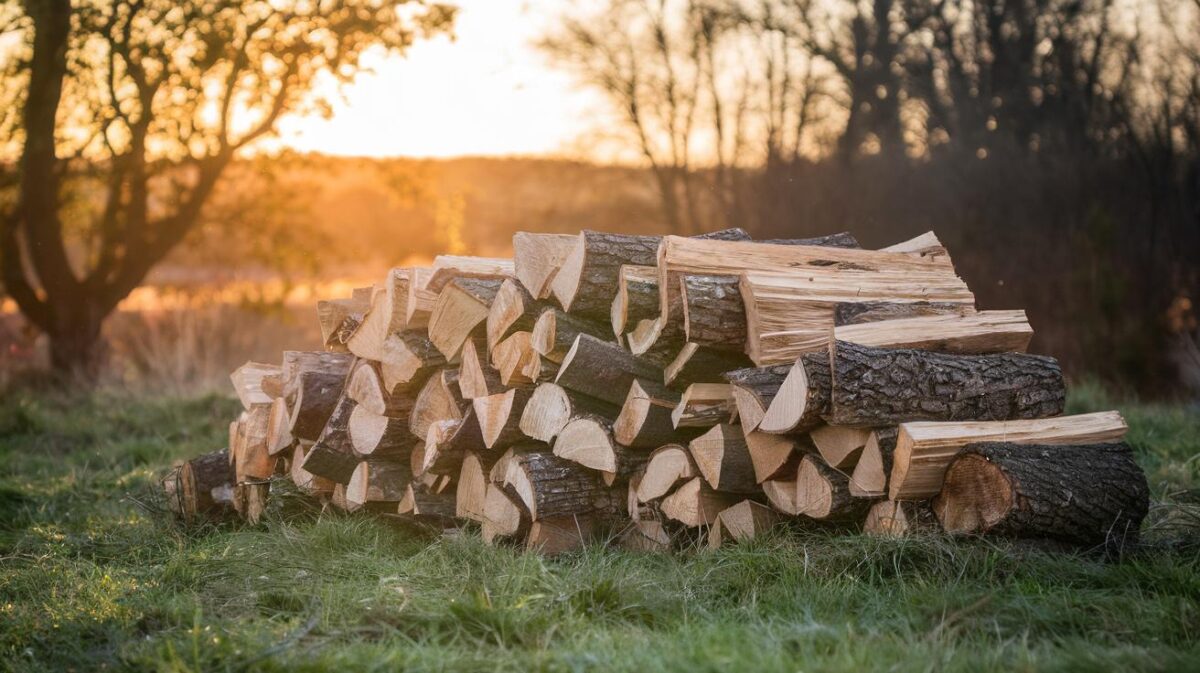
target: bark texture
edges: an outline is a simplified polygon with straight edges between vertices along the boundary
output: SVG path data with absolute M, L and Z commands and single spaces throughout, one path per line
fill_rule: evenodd
M 603 401 L 618 407 L 623 404 L 625 396 L 633 382 L 639 378 L 654 381 L 661 380 L 662 371 L 648 362 L 631 354 L 618 346 L 585 334 L 580 334 L 572 350 L 564 360 L 554 382 L 565 388 Z
M 739 277 L 735 275 L 684 275 L 681 279 L 685 336 L 687 340 L 716 350 L 742 353 L 744 349 L 747 335 L 745 308 L 739 286 Z

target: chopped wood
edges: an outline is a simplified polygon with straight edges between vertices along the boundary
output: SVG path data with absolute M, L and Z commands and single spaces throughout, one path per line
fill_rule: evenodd
M 289 432 L 295 439 L 307 441 L 316 441 L 320 435 L 338 403 L 344 390 L 346 375 L 321 371 L 306 371 L 299 374 L 298 381 L 289 419 Z
M 670 491 L 683 482 L 699 476 L 698 469 L 689 451 L 683 446 L 676 444 L 669 444 L 656 449 L 651 455 L 636 488 L 636 499 L 638 503 L 645 503 L 665 497 Z
M 871 429 L 840 426 L 823 425 L 809 432 L 809 438 L 821 456 L 830 466 L 843 471 L 848 471 L 855 467 L 872 433 Z
M 499 457 L 495 452 L 469 452 L 464 456 L 455 491 L 455 516 L 479 522 L 483 522 L 485 515 L 485 504 L 487 493 L 487 487 L 491 483 L 489 473 Z
M 303 468 L 313 474 L 341 484 L 347 484 L 358 461 L 353 452 L 353 448 L 349 435 L 349 421 L 357 404 L 344 394 L 340 399 L 318 439 L 306 456 Z
M 690 342 L 685 344 L 675 357 L 664 369 L 664 383 L 677 388 L 683 388 L 696 383 L 704 383 L 725 382 L 724 374 L 729 371 L 741 369 L 751 364 L 744 354 L 735 354 L 711 349 L 694 342 Z
M 685 274 L 680 277 L 682 300 L 682 312 L 685 338 L 690 343 L 696 343 L 713 349 L 740 353 L 744 351 L 747 334 L 745 309 L 740 290 L 740 279 L 738 275 L 701 275 Z
M 513 540 L 524 540 L 531 523 L 528 512 L 519 503 L 519 499 L 510 494 L 499 484 L 488 484 L 485 495 L 484 516 L 481 526 L 481 536 L 486 543 L 491 544 Z
M 229 462 L 228 450 L 224 449 L 196 457 L 185 462 L 164 481 L 164 486 L 167 490 L 168 502 L 172 510 L 185 521 L 189 523 L 201 518 L 218 518 L 227 514 L 232 510 L 236 475 Z
M 672 539 L 662 523 L 656 520 L 638 520 L 631 523 L 620 536 L 619 541 L 620 546 L 628 551 L 647 552 L 660 552 L 669 551 L 672 547 Z
M 718 513 L 715 524 L 709 528 L 708 545 L 710 549 L 717 549 L 727 542 L 743 542 L 763 534 L 776 524 L 780 517 L 771 508 L 750 500 L 744 500 Z
M 660 237 L 605 233 L 585 230 L 580 233 L 573 248 L 563 261 L 551 285 L 553 295 L 565 310 L 597 320 L 608 317 L 612 299 L 616 294 L 622 265 L 654 265 Z
M 623 335 L 643 320 L 652 320 L 658 316 L 658 280 L 656 266 L 623 265 L 621 269 L 618 284 L 618 290 L 612 301 L 610 313 L 610 321 L 614 335 Z
M 924 301 L 904 302 L 869 301 L 865 302 L 842 302 L 834 305 L 834 326 L 839 327 L 909 318 L 955 315 L 960 316 L 975 312 L 973 305 L 951 302 L 932 302 Z
M 499 283 L 506 279 L 514 277 L 514 262 L 510 259 L 447 255 L 438 255 L 434 261 L 432 271 L 428 279 L 424 281 L 424 289 L 429 292 L 441 293 L 447 286 L 457 280 L 475 281 L 479 280 Z
M 462 398 L 458 383 L 459 373 L 457 369 L 442 369 L 428 379 L 415 400 L 409 423 L 410 432 L 417 437 L 425 437 L 431 424 L 443 420 L 461 420 L 470 404 Z
M 269 482 L 246 482 L 237 484 L 234 488 L 232 503 L 235 510 L 242 518 L 252 524 L 259 523 L 268 503 L 270 488 Z
M 463 344 L 460 365 L 459 388 L 463 398 L 469 400 L 499 393 L 506 389 L 501 380 L 501 373 L 489 363 L 485 344 L 482 339 L 469 339 Z
M 964 315 L 953 314 L 916 317 L 835 327 L 833 338 L 866 346 L 911 348 L 951 353 L 981 354 L 990 353 L 1025 352 L 1034 334 L 1023 310 L 970 312 Z
M 416 275 L 414 269 L 394 268 L 389 271 L 388 276 L 382 286 L 376 288 L 371 301 L 370 308 L 366 311 L 358 328 L 346 343 L 347 349 L 357 357 L 379 361 L 384 359 L 384 343 L 389 336 L 406 328 L 408 311 L 409 284 Z
M 354 288 L 353 297 L 318 301 L 317 306 L 317 315 L 322 335 L 322 344 L 331 351 L 348 352 L 345 343 L 361 321 L 370 304 L 373 288 Z
M 546 308 L 538 316 L 532 331 L 532 346 L 535 352 L 552 361 L 561 363 L 569 352 L 580 334 L 587 334 L 603 342 L 612 342 L 604 325 L 554 308 Z
M 355 455 L 336 451 L 325 446 L 317 444 L 307 451 L 302 465 L 302 469 L 315 477 L 326 479 L 336 484 L 344 485 L 349 482 L 360 461 Z
M 498 344 L 492 352 L 492 361 L 499 373 L 501 385 L 509 386 L 531 383 L 541 376 L 541 362 L 543 358 L 536 352 L 533 342 L 534 338 L 532 332 L 520 331 L 512 334 Z
M 852 496 L 863 498 L 878 498 L 886 496 L 888 479 L 893 463 L 893 456 L 898 434 L 898 427 L 876 429 L 871 432 L 851 475 L 850 488 Z
M 424 331 L 415 331 L 409 330 L 388 336 L 384 346 L 384 355 L 379 366 L 384 388 L 393 395 L 418 391 L 435 372 L 446 366 L 446 359 L 437 349 Z
M 267 480 L 274 474 L 278 457 L 270 454 L 268 430 L 271 412 L 271 402 L 254 404 L 246 410 L 244 419 L 240 425 L 237 437 L 235 468 L 236 481 L 239 483 L 249 480 Z
M 801 513 L 797 498 L 797 486 L 800 463 L 804 454 L 793 453 L 775 475 L 761 484 L 763 491 L 772 507 L 786 515 L 797 516 Z
M 346 384 L 345 393 L 347 397 L 374 414 L 400 419 L 407 419 L 412 413 L 414 398 L 406 394 L 392 394 L 388 392 L 376 364 L 371 361 L 359 360 Z
M 631 385 L 618 415 L 613 424 L 614 439 L 619 443 L 632 448 L 654 448 L 674 441 L 678 434 L 672 423 L 672 413 L 680 398 L 680 394 L 659 384 L 644 380 L 635 380 Z
M 458 278 L 449 283 L 440 293 L 429 321 L 428 330 L 429 338 L 441 354 L 449 361 L 457 360 L 464 342 L 475 333 L 485 334 L 487 317 L 491 303 L 499 289 L 502 281 L 494 279 Z
M 516 331 L 532 331 L 534 323 L 546 303 L 538 302 L 515 278 L 503 281 L 491 304 L 486 322 L 486 345 L 488 353 L 501 341 Z
M 732 386 L 724 383 L 697 383 L 691 385 L 685 390 L 671 414 L 671 420 L 673 428 L 709 428 L 719 424 L 733 422 L 736 416 L 737 409 Z
M 700 472 L 709 486 L 716 490 L 728 493 L 756 493 L 760 492 L 751 457 L 743 433 L 739 427 L 721 423 L 704 434 L 692 440 L 688 446 Z
M 346 378 L 354 364 L 356 358 L 351 353 L 337 353 L 325 351 L 284 351 L 280 365 L 283 382 L 283 396 L 292 401 L 299 391 L 302 374 L 309 372 L 317 372 L 329 376 Z
M 1117 551 L 1137 541 L 1140 527 L 1149 507 L 1149 486 L 1128 445 L 1122 442 L 1081 445 L 1019 444 L 1004 442 L 986 442 L 967 445 L 946 470 L 944 486 L 932 505 L 941 524 L 950 533 L 994 534 L 1020 538 L 1051 539 L 1086 546 L 1100 546 Z
M 1003 421 L 919 422 L 900 424 L 889 482 L 889 498 L 895 500 L 913 500 L 934 497 L 941 489 L 945 471 L 957 453 L 969 443 L 999 441 L 1024 444 L 1057 445 L 1107 443 L 1121 441 L 1128 427 L 1117 411 L 1095 413 L 1044 419 Z
M 756 481 L 760 484 L 768 480 L 776 478 L 785 468 L 789 461 L 799 451 L 807 452 L 807 447 L 798 438 L 791 436 L 770 434 L 757 431 L 745 432 L 745 440 L 753 467 Z
M 930 257 L 949 256 L 947 251 L 934 232 L 928 231 L 913 238 L 881 249 L 886 252 L 898 252 Z
M 661 502 L 661 511 L 668 518 L 690 528 L 713 524 L 720 512 L 736 503 L 736 496 L 715 491 L 705 484 L 701 477 L 696 477 L 680 486 Z
M 335 485 L 329 501 L 330 506 L 345 512 L 354 512 L 361 509 L 361 505 L 353 505 L 347 501 L 345 495 L 346 485 L 339 483 Z
M 763 367 L 755 367 L 726 372 L 725 378 L 732 386 L 732 392 L 737 409 L 738 418 L 746 432 L 757 429 L 779 389 L 785 380 L 792 366 L 790 363 Z
M 233 372 L 230 377 L 235 391 L 244 408 L 248 410 L 255 405 L 268 405 L 273 401 L 272 397 L 262 391 L 262 382 L 265 377 L 281 375 L 281 368 L 277 365 L 267 364 L 248 361 Z
M 529 294 L 538 299 L 547 299 L 552 295 L 551 284 L 562 263 L 575 246 L 578 236 L 571 234 L 547 234 L 523 232 L 516 232 L 512 239 L 515 274 Z
M 293 450 L 289 473 L 294 484 L 300 491 L 312 495 L 328 495 L 332 493 L 334 485 L 333 481 L 313 474 L 304 467 L 309 449 L 298 445 Z
M 551 442 L 572 417 L 589 413 L 608 418 L 615 418 L 620 412 L 614 405 L 567 389 L 555 383 L 541 383 L 535 388 L 522 413 L 519 425 L 521 431 L 532 439 L 544 442 Z
M 798 512 L 811 518 L 826 521 L 861 521 L 870 505 L 870 501 L 854 498 L 849 492 L 849 477 L 844 473 L 828 465 L 818 454 L 807 454 L 801 460 L 796 482 L 796 502 Z
M 581 514 L 613 515 L 622 504 L 619 496 L 603 484 L 596 473 L 574 462 L 559 457 L 545 451 L 516 452 L 507 463 L 503 483 L 514 491 L 534 520 Z
M 798 358 L 789 370 L 783 384 L 779 387 L 766 412 L 757 426 L 758 430 L 771 433 L 803 432 L 821 425 L 823 416 L 829 413 L 832 381 L 829 355 L 824 352 L 806 354 Z
M 434 306 L 438 296 L 438 292 L 427 289 L 427 285 L 433 273 L 433 269 L 420 267 L 412 270 L 412 277 L 408 285 L 408 296 L 406 302 L 406 326 L 410 331 L 427 327 Z
M 590 414 L 573 416 L 558 434 L 552 445 L 554 455 L 598 471 L 617 474 L 628 471 L 627 463 L 632 459 L 631 449 L 616 442 L 612 433 L 612 422 L 606 418 Z
M 290 421 L 290 412 L 286 400 L 281 397 L 277 397 L 271 403 L 268 417 L 267 440 L 267 449 L 269 454 L 274 455 L 288 453 L 295 440 L 292 436 L 289 429 Z
M 397 512 L 401 514 L 408 514 L 428 519 L 441 519 L 448 520 L 456 517 L 456 509 L 455 494 L 448 492 L 437 492 L 431 488 L 419 483 L 409 483 L 398 505 Z
M 905 421 L 928 420 L 972 420 L 987 421 L 1052 417 L 1062 413 L 1065 402 L 1065 383 L 1059 363 L 1053 357 L 1015 353 L 980 355 L 955 355 L 916 350 L 874 348 L 838 341 L 830 345 L 833 385 L 827 422 L 837 425 L 886 426 Z
M 348 432 L 354 453 L 363 457 L 394 457 L 398 460 L 407 455 L 418 440 L 409 430 L 407 419 L 385 416 L 375 413 L 360 403 L 352 411 L 348 424 Z
M 636 379 L 661 380 L 661 370 L 615 345 L 585 334 L 580 334 L 562 362 L 554 382 L 560 386 L 618 406 L 622 404 L 629 388 Z
M 463 460 L 468 451 L 479 451 L 485 448 L 479 423 L 473 410 L 469 409 L 461 420 L 445 420 L 433 423 L 428 430 L 423 447 L 424 451 L 419 469 L 414 469 L 413 473 L 418 476 L 428 473 L 443 475 L 458 474 Z
M 526 549 L 550 556 L 582 550 L 594 538 L 598 528 L 594 517 L 586 515 L 572 515 L 563 517 L 543 518 L 532 522 L 526 541 Z
M 346 501 L 352 505 L 365 506 L 375 509 L 395 512 L 398 504 L 413 478 L 407 463 L 384 460 L 371 459 L 360 462 L 354 471 L 352 477 L 346 485 L 345 494 Z
M 932 530 L 938 525 L 928 501 L 902 501 L 882 500 L 873 504 L 867 513 L 863 526 L 863 532 L 872 535 L 888 537 L 900 537 L 923 530 Z
M 478 397 L 473 400 L 473 410 L 481 429 L 483 443 L 488 449 L 501 450 L 526 439 L 526 435 L 520 430 L 520 421 L 526 406 L 533 395 L 534 389 L 530 387 L 521 387 L 485 397 Z

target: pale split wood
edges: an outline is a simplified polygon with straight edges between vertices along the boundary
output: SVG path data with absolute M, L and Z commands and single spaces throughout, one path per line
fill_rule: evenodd
M 952 353 L 988 353 L 1025 352 L 1033 335 L 1033 331 L 1023 310 L 1005 310 L 1001 311 L 981 311 L 962 314 L 934 315 L 834 327 L 834 339 L 867 346 L 912 348 Z
M 664 497 L 679 484 L 699 476 L 698 469 L 689 451 L 683 445 L 669 444 L 658 448 L 652 453 L 635 490 L 637 503 L 647 503 Z
M 729 383 L 697 383 L 689 386 L 681 396 L 671 415 L 673 428 L 708 428 L 735 420 L 738 410 L 734 396 L 734 389 Z
M 757 431 L 751 431 L 745 434 L 745 440 L 752 464 L 756 481 L 760 484 L 779 475 L 793 455 L 806 448 L 798 437 L 770 434 Z
M 718 513 L 715 524 L 709 529 L 708 545 L 710 549 L 717 549 L 727 542 L 744 542 L 763 534 L 776 524 L 780 517 L 771 508 L 750 500 L 744 500 Z
M 234 389 L 245 410 L 253 406 L 264 404 L 270 405 L 273 398 L 262 391 L 262 382 L 265 377 L 281 375 L 281 368 L 277 365 L 247 361 L 233 372 L 230 377 Z
M 574 246 L 578 238 L 576 234 L 563 234 L 516 232 L 512 239 L 515 275 L 530 294 L 537 299 L 548 299 L 551 295 L 551 283 L 563 261 Z
M 457 279 L 473 279 L 491 281 L 500 281 L 514 277 L 514 263 L 512 259 L 449 255 L 438 255 L 434 260 L 431 274 L 424 282 L 424 291 L 440 293 L 450 284 Z
M 713 427 L 707 432 L 688 443 L 689 450 L 701 474 L 709 485 L 715 490 L 730 493 L 756 493 L 760 491 L 753 464 L 744 436 L 739 427 L 727 424 L 721 424 Z
M 389 271 L 384 283 L 376 288 L 369 308 L 364 315 L 358 328 L 346 343 L 348 350 L 358 357 L 382 361 L 384 343 L 390 334 L 403 330 L 407 325 L 408 286 L 415 274 L 411 268 L 394 268 Z
M 809 434 L 810 440 L 822 457 L 830 466 L 842 470 L 850 470 L 857 464 L 858 460 L 872 433 L 871 428 L 863 428 L 824 425 L 812 430 Z
M 715 491 L 708 486 L 701 477 L 696 477 L 680 486 L 662 501 L 661 508 L 664 515 L 688 528 L 710 525 L 714 522 L 721 511 L 733 505 L 737 501 L 736 496 Z

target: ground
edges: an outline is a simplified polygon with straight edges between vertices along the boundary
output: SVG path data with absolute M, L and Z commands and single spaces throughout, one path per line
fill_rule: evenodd
M 597 548 L 556 560 L 483 546 L 476 533 L 436 540 L 420 539 L 374 519 L 317 512 L 296 498 L 277 499 L 264 525 L 221 524 L 185 531 L 163 513 L 155 482 L 172 460 L 220 447 L 237 403 L 217 397 L 182 399 L 109 393 L 73 396 L 14 392 L 0 402 L 0 670 L 217 670 L 552 670 L 821 671 L 1200 670 L 1200 515 L 1187 502 L 1200 484 L 1200 411 L 1172 405 L 1123 404 L 1140 461 L 1149 474 L 1156 505 L 1146 532 L 1147 546 L 1119 562 L 991 540 L 956 540 L 938 536 L 893 540 L 793 530 L 716 552 L 643 555 Z M 1111 403 L 1093 390 L 1072 399 L 1075 410 L 1105 407 Z

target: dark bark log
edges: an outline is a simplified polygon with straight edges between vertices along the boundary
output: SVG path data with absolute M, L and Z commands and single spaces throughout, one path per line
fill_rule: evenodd
M 429 520 L 449 521 L 455 518 L 456 497 L 453 491 L 436 492 L 423 483 L 410 483 L 398 506 L 398 514 L 409 514 Z
M 918 302 L 904 303 L 877 301 L 875 302 L 845 302 L 836 304 L 834 308 L 834 327 L 841 326 L 936 315 L 960 315 L 974 310 L 969 304 L 945 302 Z
M 300 373 L 290 421 L 290 432 L 295 439 L 316 442 L 334 411 L 342 394 L 346 378 L 345 374 L 330 373 L 318 371 L 309 371 Z
M 235 476 L 229 460 L 228 450 L 220 450 L 191 459 L 172 472 L 163 482 L 170 508 L 186 522 L 190 523 L 200 518 L 212 517 L 217 518 L 232 513 Z
M 725 373 L 725 379 L 734 387 L 733 392 L 740 422 L 747 431 L 756 429 L 764 416 L 791 368 L 792 365 L 783 364 L 774 366 L 745 368 Z
M 301 377 L 308 372 L 315 372 L 328 377 L 339 377 L 344 381 L 349 374 L 355 362 L 355 357 L 348 353 L 336 353 L 324 351 L 283 351 L 281 363 L 281 370 L 283 382 L 283 397 L 292 403 L 302 387 Z
M 615 343 L 608 329 L 604 324 L 570 314 L 555 308 L 547 308 L 538 316 L 533 331 L 532 342 L 534 350 L 542 356 L 552 361 L 561 363 L 580 334 L 585 334 L 605 343 Z
M 385 358 L 380 362 L 380 371 L 385 389 L 393 395 L 411 393 L 420 390 L 431 376 L 446 365 L 446 359 L 428 337 L 424 329 L 420 330 L 408 330 L 389 336 L 384 345 Z
M 505 484 L 516 491 L 528 508 L 534 520 L 581 514 L 597 514 L 610 517 L 619 510 L 621 497 L 614 490 L 606 487 L 596 473 L 573 462 L 543 451 L 534 451 L 515 455 L 507 470 Z
M 762 243 L 784 245 L 800 245 L 824 247 L 851 248 L 862 248 L 855 237 L 850 232 L 840 232 L 838 233 L 810 238 L 790 239 L 768 239 L 757 241 Z
M 622 408 L 614 423 L 614 438 L 618 443 L 634 448 L 651 449 L 670 443 L 679 435 L 672 423 L 672 413 L 681 398 L 678 393 L 656 383 L 638 379 L 631 385 Z
M 617 290 L 621 265 L 653 266 L 656 262 L 658 245 L 662 237 L 604 233 L 586 230 L 581 233 L 575 249 L 567 257 L 551 285 L 554 295 L 566 311 L 600 321 L 608 317 L 612 300 Z
M 303 465 L 304 470 L 318 477 L 324 478 L 341 485 L 348 484 L 360 460 L 351 453 L 344 453 L 320 445 L 316 445 L 308 452 Z
M 955 355 L 905 349 L 879 349 L 838 341 L 831 345 L 833 361 L 833 389 L 827 422 L 837 425 L 884 426 L 908 421 L 925 420 L 944 421 L 1029 419 L 1056 416 L 1062 413 L 1065 401 L 1065 385 L 1061 369 L 1054 358 L 1029 354 Z
M 654 381 L 661 380 L 662 371 L 650 363 L 627 352 L 614 344 L 605 342 L 585 334 L 581 334 L 563 361 L 555 380 L 558 385 L 616 406 L 622 404 L 631 384 L 638 378 Z
M 614 334 L 624 334 L 644 320 L 653 320 L 659 313 L 658 279 L 656 274 L 638 274 L 635 278 L 627 274 L 621 283 L 623 287 L 623 307 L 618 303 L 611 318 Z M 654 267 L 646 267 L 652 271 Z
M 400 502 L 413 478 L 407 462 L 395 462 L 387 460 L 370 459 L 360 462 L 346 486 L 345 498 L 350 505 L 370 506 L 374 509 L 395 513 Z
M 459 472 L 463 458 L 470 451 L 482 451 L 486 449 L 479 423 L 472 408 L 468 408 L 462 419 L 442 421 L 433 424 L 426 436 L 423 459 L 421 469 L 413 471 L 419 475 L 429 473 L 441 475 L 453 475 Z
M 941 494 L 934 501 L 934 510 L 947 531 L 955 533 L 988 533 L 1021 538 L 1043 538 L 1092 547 L 1097 545 L 1116 552 L 1137 541 L 1141 524 L 1149 509 L 1148 481 L 1125 443 L 1063 446 L 999 443 L 973 443 L 965 447 L 948 469 Z
M 685 338 L 689 341 L 720 351 L 744 352 L 747 333 L 745 309 L 739 286 L 739 277 L 732 275 L 683 275 L 681 279 L 682 291 L 682 304 Z

